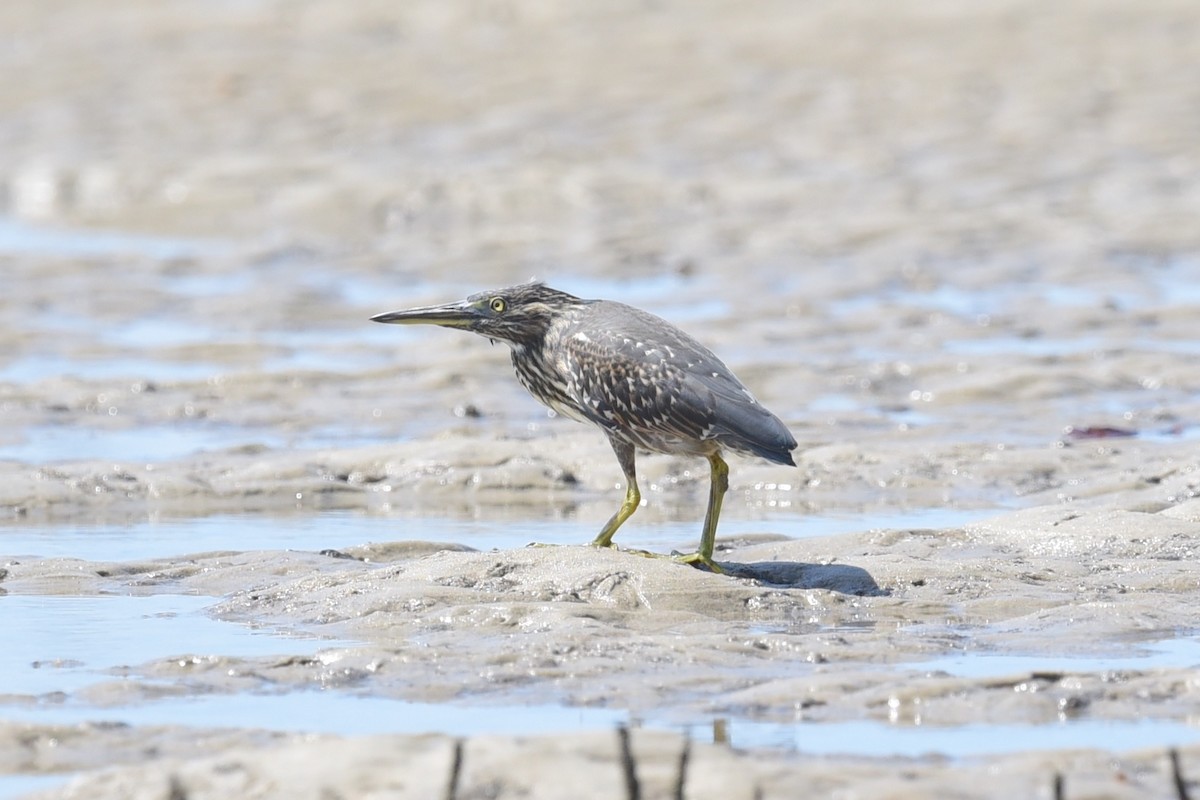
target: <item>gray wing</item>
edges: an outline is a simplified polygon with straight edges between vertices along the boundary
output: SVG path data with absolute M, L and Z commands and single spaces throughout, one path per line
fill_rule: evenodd
M 606 430 L 649 450 L 671 453 L 707 454 L 719 446 L 785 464 L 794 464 L 790 454 L 797 443 L 780 420 L 764 408 L 716 356 L 685 333 L 654 316 L 626 306 L 608 303 L 620 314 L 611 327 L 603 323 L 609 309 L 601 308 L 584 330 L 566 335 L 562 350 L 571 374 L 578 376 L 569 389 L 586 417 Z

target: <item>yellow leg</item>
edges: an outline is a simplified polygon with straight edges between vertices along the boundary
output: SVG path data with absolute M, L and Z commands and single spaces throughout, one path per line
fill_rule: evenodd
M 626 479 L 627 487 L 625 498 L 621 506 L 604 526 L 593 542 L 593 546 L 604 547 L 612 547 L 612 540 L 617 530 L 639 507 L 641 498 L 636 479 L 635 458 L 635 451 L 632 445 L 615 439 L 610 440 Z
M 704 567 L 714 572 L 723 573 L 722 569 L 711 559 L 715 544 L 716 530 L 724 495 L 728 488 L 728 466 L 717 452 L 707 457 L 711 467 L 710 492 L 704 525 L 700 541 L 700 547 L 696 553 L 681 557 L 682 562 Z

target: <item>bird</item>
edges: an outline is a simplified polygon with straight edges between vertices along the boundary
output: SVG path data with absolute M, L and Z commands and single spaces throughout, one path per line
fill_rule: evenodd
M 714 572 L 724 572 L 713 559 L 717 525 L 730 470 L 722 454 L 727 451 L 793 467 L 797 442 L 782 420 L 766 409 L 718 357 L 690 335 L 656 315 L 616 301 L 583 299 L 536 281 L 470 295 L 465 300 L 376 314 L 373 322 L 405 325 L 424 324 L 464 330 L 507 344 L 518 380 L 533 397 L 562 416 L 599 427 L 606 435 L 626 480 L 625 500 L 592 541 L 596 547 L 611 547 L 617 530 L 642 503 L 635 470 L 637 451 L 706 458 L 710 468 L 709 497 L 698 550 L 677 560 Z

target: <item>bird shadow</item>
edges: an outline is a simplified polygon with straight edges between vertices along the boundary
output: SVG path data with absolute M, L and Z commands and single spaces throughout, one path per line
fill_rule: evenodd
M 721 569 L 731 577 L 751 579 L 782 588 L 823 589 L 853 596 L 885 596 L 891 593 L 880 587 L 871 574 L 861 567 L 843 564 L 819 564 L 785 561 L 768 561 L 764 562 L 719 562 Z

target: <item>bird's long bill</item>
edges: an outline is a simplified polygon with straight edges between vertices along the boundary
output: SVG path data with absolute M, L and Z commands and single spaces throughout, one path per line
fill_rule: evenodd
M 452 303 L 383 313 L 371 317 L 371 321 L 394 324 L 429 324 L 453 328 L 471 329 L 479 317 L 479 313 L 473 305 L 466 302 L 461 301 Z

